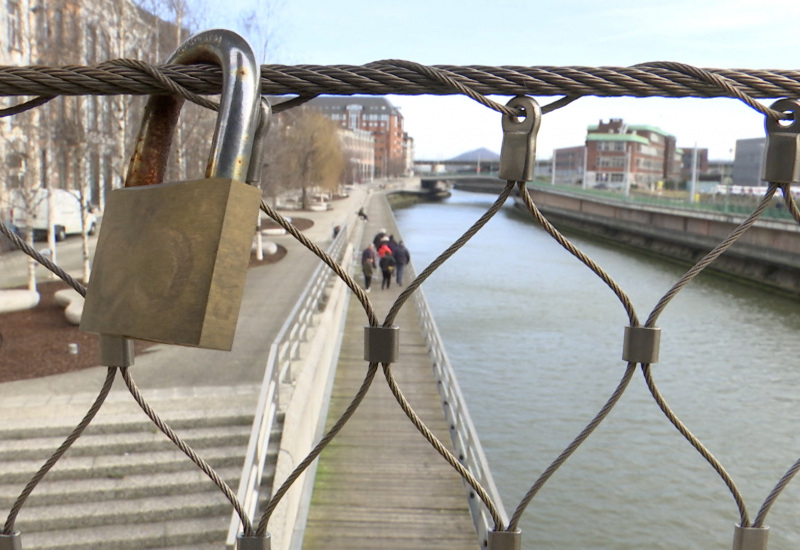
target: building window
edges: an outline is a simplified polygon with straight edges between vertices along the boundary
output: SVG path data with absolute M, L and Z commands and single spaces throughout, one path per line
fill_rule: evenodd
M 22 50 L 21 21 L 21 14 L 18 2 L 9 0 L 7 4 L 8 18 L 7 30 L 8 34 L 7 38 L 8 40 L 9 49 L 20 51 Z

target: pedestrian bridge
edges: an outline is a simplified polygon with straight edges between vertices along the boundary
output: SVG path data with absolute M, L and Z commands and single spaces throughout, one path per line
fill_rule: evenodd
M 371 232 L 351 219 L 325 251 L 263 203 L 261 208 L 309 251 L 275 280 L 246 294 L 245 318 L 267 303 L 257 316 L 265 324 L 277 320 L 277 329 L 262 328 L 248 335 L 248 346 L 271 342 L 261 384 L 248 378 L 248 366 L 231 359 L 202 362 L 194 350 L 163 350 L 144 355 L 136 368 L 110 367 L 99 394 L 78 424 L 39 470 L 31 471 L 41 452 L 61 430 L 64 415 L 76 405 L 71 396 L 48 401 L 59 427 L 39 427 L 31 443 L 25 415 L 3 424 L 2 456 L 16 458 L 2 470 L 3 500 L 10 510 L 0 537 L 0 550 L 27 548 L 201 548 L 226 542 L 206 525 L 215 522 L 221 499 L 230 528 L 227 543 L 243 550 L 316 546 L 445 548 L 485 546 L 494 550 L 520 549 L 519 522 L 527 507 L 560 466 L 586 441 L 619 401 L 635 372 L 641 370 L 652 398 L 667 420 L 721 480 L 735 503 L 739 521 L 732 532 L 734 550 L 766 550 L 769 510 L 800 469 L 800 461 L 791 464 L 752 518 L 735 480 L 671 409 L 652 377 L 651 365 L 658 361 L 660 335 L 657 320 L 681 289 L 750 230 L 780 189 L 792 219 L 800 224 L 800 212 L 790 192 L 798 171 L 772 168 L 768 192 L 746 219 L 681 277 L 642 323 L 625 291 L 594 262 L 562 236 L 536 206 L 521 176 L 501 185 L 494 205 L 456 242 L 402 291 L 366 294 L 359 286 L 356 254 Z M 524 208 L 554 239 L 600 278 L 624 307 L 628 322 L 621 354 L 627 366 L 615 391 L 592 419 L 533 484 L 508 519 L 491 481 L 457 386 L 449 371 L 419 288 L 424 280 L 496 214 L 516 186 Z M 482 94 L 567 96 L 543 108 L 553 111 L 584 95 L 737 97 L 776 123 L 792 111 L 794 137 L 781 142 L 796 143 L 798 111 L 767 108 L 753 98 L 797 97 L 798 72 L 711 71 L 670 63 L 653 63 L 630 68 L 524 68 L 429 67 L 393 60 L 371 64 L 334 86 L 334 74 L 349 73 L 345 65 L 317 74 L 314 67 L 298 67 L 287 80 L 287 68 L 265 67 L 262 94 L 298 94 L 303 98 L 323 93 L 398 93 L 398 82 L 411 86 L 402 93 L 464 93 L 510 118 L 521 113 L 490 100 Z M 24 111 L 62 93 L 165 93 L 164 83 L 150 85 L 152 66 L 127 80 L 110 64 L 88 75 L 63 67 L 32 83 L 20 72 L 1 87 L 6 95 L 40 94 L 42 98 L 18 106 Z M 175 371 L 184 391 L 200 379 L 206 389 L 191 392 L 192 414 L 175 410 L 176 429 L 163 420 L 133 379 L 161 379 Z M 112 388 L 116 376 L 149 419 L 145 432 L 107 442 L 108 417 L 95 423 L 116 402 Z M 195 93 L 218 93 L 219 70 L 212 68 L 169 68 L 170 75 Z M 178 432 L 199 416 L 214 415 L 210 406 L 222 394 L 229 408 L 224 425 L 216 419 L 191 436 L 206 449 L 197 453 Z M 176 452 L 187 457 L 218 491 L 186 494 L 199 480 L 177 472 Z M 171 485 L 170 505 L 137 510 L 147 490 Z M 148 466 L 162 468 L 154 485 L 150 473 L 128 459 L 143 445 L 153 446 L 147 454 Z M 298 280 L 309 283 L 284 311 L 282 288 Z M 238 404 L 255 411 L 244 443 L 238 438 L 243 416 Z M 368 203 L 368 213 L 379 220 L 385 207 L 380 196 Z M 244 446 L 244 467 L 238 475 L 227 470 Z M 42 403 L 31 395 L 19 396 L 6 391 L 3 406 L 12 400 Z M 112 516 L 123 526 L 123 536 L 102 523 Z M 59 272 L 42 254 L 26 249 L 39 263 Z M 130 433 L 142 427 L 126 418 L 121 427 Z M 164 452 L 162 432 L 179 451 Z M 136 495 L 136 504 L 120 503 L 122 493 Z M 166 404 L 187 397 L 159 393 Z M 69 89 L 53 87 L 62 77 L 70 81 Z M 73 516 L 73 507 L 92 512 L 84 517 Z M 186 77 L 184 71 L 201 71 L 204 78 Z M 774 154 L 767 158 L 782 167 L 785 161 Z M 127 484 L 134 471 L 141 488 Z M 89 470 L 96 478 L 76 479 Z M 788 158 L 785 166 L 797 167 L 796 159 Z M 172 369 L 188 362 L 193 369 Z M 84 436 L 90 425 L 99 429 Z M 392 326 L 400 325 L 399 340 Z

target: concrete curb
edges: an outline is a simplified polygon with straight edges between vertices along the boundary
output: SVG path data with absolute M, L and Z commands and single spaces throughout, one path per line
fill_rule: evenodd
M 30 309 L 38 305 L 40 298 L 39 292 L 27 290 L 4 290 L 0 292 L 0 313 L 6 313 Z

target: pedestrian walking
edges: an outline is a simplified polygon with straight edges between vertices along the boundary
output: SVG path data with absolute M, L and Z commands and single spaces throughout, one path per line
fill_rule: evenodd
M 366 292 L 370 292 L 371 282 L 376 266 L 377 254 L 374 245 L 371 244 L 363 250 L 361 260 L 364 279 L 364 287 Z
M 365 220 L 363 221 L 368 221 L 368 217 L 366 213 L 365 212 L 363 207 L 360 207 L 360 208 L 357 213 L 360 219 Z
M 395 262 L 395 273 L 397 285 L 402 287 L 403 281 L 403 276 L 405 268 L 410 261 L 410 254 L 402 239 L 396 246 L 393 255 Z
M 380 247 L 382 243 L 383 238 L 387 236 L 386 234 L 386 230 L 382 227 L 376 234 L 373 239 L 373 243 L 377 251 Z
M 390 289 L 392 276 L 396 263 L 391 253 L 387 253 L 380 258 L 379 263 L 382 273 L 382 289 Z

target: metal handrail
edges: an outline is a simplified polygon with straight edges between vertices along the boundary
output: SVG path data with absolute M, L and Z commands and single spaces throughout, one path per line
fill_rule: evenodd
M 437 327 L 421 287 L 414 294 L 419 320 L 437 380 L 437 385 L 442 402 L 445 416 L 450 428 L 450 434 L 456 456 L 460 462 L 475 478 L 485 490 L 495 505 L 504 524 L 508 525 L 508 517 L 503 506 L 501 496 L 496 486 L 475 428 L 470 417 L 467 406 Z M 475 525 L 481 547 L 488 548 L 488 532 L 494 529 L 494 523 L 491 516 L 472 488 L 464 482 L 471 514 Z
M 324 296 L 324 291 L 328 283 L 335 274 L 326 264 L 320 262 L 270 347 L 241 477 L 236 495 L 249 517 L 253 518 L 256 512 L 261 484 L 273 427 L 279 407 L 279 384 L 287 380 L 292 361 L 298 357 L 298 351 L 313 320 L 313 316 Z M 338 262 L 346 248 L 348 228 L 344 225 L 325 253 Z M 227 548 L 235 548 L 237 536 L 242 528 L 240 519 L 234 510 L 232 516 L 226 541 Z

